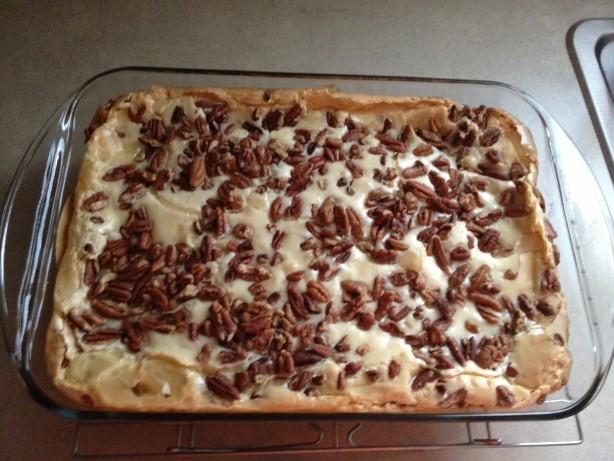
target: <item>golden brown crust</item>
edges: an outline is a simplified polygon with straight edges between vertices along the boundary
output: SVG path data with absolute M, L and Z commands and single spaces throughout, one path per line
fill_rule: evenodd
M 147 91 L 120 96 L 99 109 L 89 129 L 90 139 L 76 188 L 66 246 L 58 244 L 58 254 L 63 254 L 56 281 L 54 314 L 49 329 L 47 347 L 48 367 L 56 385 L 69 397 L 83 405 L 103 409 L 147 411 L 307 411 L 436 412 L 461 406 L 489 408 L 530 405 L 565 384 L 572 363 L 567 348 L 568 322 L 556 272 L 551 241 L 547 237 L 535 189 L 538 159 L 528 130 L 506 112 L 492 108 L 459 116 L 453 113 L 454 102 L 445 99 L 346 94 L 322 90 L 282 90 L 170 88 L 155 87 Z M 364 147 L 380 145 L 388 154 L 380 161 L 410 155 L 411 150 L 428 142 L 432 133 L 445 138 L 440 147 L 463 173 L 461 186 L 479 176 L 494 199 L 477 207 L 485 212 L 503 208 L 506 215 L 489 224 L 505 243 L 515 246 L 512 256 L 490 256 L 491 248 L 480 238 L 481 256 L 469 265 L 473 274 L 485 260 L 504 293 L 519 296 L 519 285 L 528 283 L 534 287 L 528 306 L 513 298 L 512 310 L 500 314 L 484 308 L 470 320 L 484 325 L 476 340 L 492 338 L 494 346 L 481 342 L 473 357 L 466 349 L 464 363 L 454 363 L 451 369 L 431 357 L 422 358 L 428 344 L 420 349 L 379 329 L 366 355 L 349 354 L 344 360 L 323 360 L 309 376 L 325 376 L 325 382 L 296 391 L 288 389 L 301 371 L 260 375 L 236 402 L 222 396 L 237 391 L 232 381 L 211 383 L 221 375 L 232 379 L 233 367 L 215 360 L 203 363 L 185 355 L 190 346 L 177 331 L 164 335 L 149 331 L 149 345 L 139 348 L 125 328 L 125 318 L 79 327 L 84 309 L 91 312 L 91 285 L 83 284 L 87 259 L 99 261 L 107 241 L 120 238 L 119 227 L 130 212 L 113 205 L 99 212 L 97 201 L 89 211 L 83 202 L 103 190 L 112 204 L 125 191 L 120 181 L 104 181 L 101 177 L 115 167 L 134 162 L 135 154 L 144 149 L 151 153 L 160 147 L 136 139 L 145 132 L 148 119 L 158 117 L 169 125 L 173 106 L 180 105 L 190 112 L 190 128 L 194 134 L 195 116 L 206 114 L 214 104 L 228 105 L 230 113 L 252 114 L 255 108 L 263 114 L 300 104 L 301 116 L 331 113 L 341 117 L 351 116 L 359 126 L 371 127 L 388 118 L 394 134 L 407 124 L 421 133 L 403 144 L 407 153 L 399 154 L 371 134 Z M 167 246 L 174 236 L 200 248 L 201 240 L 185 222 L 198 217 L 202 203 L 195 205 L 185 193 L 172 194 L 169 187 L 131 202 L 130 207 L 146 209 L 151 220 L 162 219 L 169 231 L 156 227 L 152 236 Z M 441 270 L 448 256 L 436 254 L 450 251 L 422 245 L 410 231 L 404 238 L 418 247 L 399 251 L 398 268 L 412 272 L 417 263 L 431 284 L 446 283 L 447 276 Z M 321 339 L 332 346 L 346 333 L 351 342 L 363 337 L 364 328 L 345 319 L 325 329 Z M 84 334 L 104 327 L 122 330 L 123 342 L 84 343 Z M 449 154 L 461 122 L 480 134 L 461 154 Z M 268 204 L 263 213 L 260 196 L 250 194 L 247 219 L 255 228 L 259 219 L 269 219 Z M 359 197 L 385 183 L 357 177 L 353 183 Z M 446 334 L 458 342 L 473 335 L 460 330 L 459 312 Z M 497 194 L 512 186 L 518 206 L 497 205 Z M 493 167 L 483 159 L 493 133 L 500 161 Z M 371 156 L 365 153 L 355 159 L 367 176 L 376 176 Z M 345 377 L 344 361 L 351 359 L 371 368 Z M 204 326 L 211 300 L 189 311 Z M 300 193 L 304 201 L 322 205 L 323 198 L 310 189 Z M 511 266 L 521 269 L 518 282 L 498 278 Z M 307 232 L 303 228 L 279 223 L 292 244 L 293 235 Z M 487 319 L 494 315 L 508 319 L 497 335 Z M 485 358 L 490 347 L 506 353 L 491 363 Z M 387 377 L 391 359 L 401 364 L 398 376 Z M 246 131 L 224 125 L 231 136 L 246 137 Z M 430 311 L 437 311 L 425 292 L 418 294 Z M 447 168 L 433 167 L 428 159 L 430 169 L 449 179 Z M 358 274 L 351 264 L 341 272 L 346 278 Z M 204 332 L 195 342 L 200 346 L 212 343 Z M 274 137 L 277 143 L 286 143 L 283 126 Z M 227 232 L 215 243 L 220 249 L 229 243 Z M 547 291 L 543 289 L 544 274 L 554 274 Z M 335 195 L 336 203 L 349 205 L 354 200 Z M 435 202 L 435 214 L 446 215 L 445 206 Z M 389 276 L 390 269 L 375 265 L 373 271 Z M 404 323 L 408 336 L 420 322 Z M 421 386 L 416 385 L 425 370 L 432 374 Z M 335 300 L 340 289 L 325 284 Z M 450 356 L 452 346 L 434 346 Z M 306 207 L 299 223 L 306 223 L 310 218 Z M 169 336 L 180 346 L 170 352 Z M 284 263 L 285 276 L 297 267 Z M 201 99 L 209 103 L 205 108 L 194 104 Z M 348 132 L 340 119 L 338 133 Z M 239 289 L 228 296 L 245 297 Z M 331 181 L 335 172 L 320 174 Z M 502 345 L 501 333 L 512 343 Z M 400 171 L 403 162 L 389 164 Z M 385 336 L 388 346 L 376 345 Z M 84 244 L 92 245 L 91 252 L 84 251 Z M 462 264 L 452 260 L 452 270 Z M 276 268 L 265 269 L 277 277 Z M 97 269 L 98 280 L 106 269 Z M 516 178 L 512 168 L 523 173 Z M 530 360 L 537 353 L 541 360 Z M 104 223 L 91 221 L 103 217 Z M 459 238 L 454 229 L 452 240 Z

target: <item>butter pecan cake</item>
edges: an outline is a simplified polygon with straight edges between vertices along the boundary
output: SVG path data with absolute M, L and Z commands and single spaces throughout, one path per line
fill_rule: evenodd
M 528 129 L 504 111 L 486 107 L 470 107 L 444 99 L 345 94 L 324 89 L 282 90 L 156 87 L 119 97 L 101 107 L 86 132 L 88 143 L 75 191 L 58 232 L 58 266 L 52 319 L 48 333 L 46 355 L 51 377 L 60 390 L 82 406 L 100 409 L 145 411 L 390 412 L 430 412 L 462 408 L 517 408 L 534 404 L 566 383 L 572 361 L 567 347 L 568 319 L 557 271 L 556 233 L 547 220 L 536 184 L 537 157 Z

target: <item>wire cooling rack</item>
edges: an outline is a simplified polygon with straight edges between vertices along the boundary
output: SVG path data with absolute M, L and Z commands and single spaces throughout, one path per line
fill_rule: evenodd
M 135 457 L 181 459 L 188 457 L 226 456 L 233 458 L 243 455 L 276 455 L 369 452 L 382 452 L 491 447 L 540 447 L 574 445 L 583 443 L 583 433 L 578 414 L 561 420 L 511 421 L 425 421 L 327 420 L 301 421 L 286 420 L 214 421 L 151 421 L 78 420 L 74 434 L 73 455 L 78 459 L 129 459 Z
M 78 421 L 72 454 L 78 459 L 115 459 L 139 457 L 179 458 L 183 459 L 192 455 L 202 458 L 208 455 L 236 457 L 240 455 L 307 454 L 328 453 L 379 452 L 490 447 L 525 447 L 575 445 L 582 443 L 583 435 L 578 415 L 558 421 L 512 422 L 382 422 L 369 421 L 263 422 L 238 422 L 224 427 L 214 422 L 134 422 Z

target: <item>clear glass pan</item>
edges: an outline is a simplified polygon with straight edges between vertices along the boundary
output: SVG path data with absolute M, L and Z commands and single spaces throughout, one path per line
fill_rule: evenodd
M 52 115 L 23 157 L 6 198 L 0 222 L 0 284 L 1 320 L 4 336 L 13 361 L 33 397 L 45 406 L 70 417 L 120 419 L 280 419 L 315 419 L 364 418 L 414 420 L 526 420 L 563 418 L 577 413 L 597 395 L 612 362 L 614 338 L 613 306 L 610 294 L 614 275 L 613 224 L 595 180 L 579 152 L 552 117 L 547 114 L 534 99 L 518 89 L 496 82 L 355 75 L 301 74 L 147 68 L 120 68 L 103 73 L 86 82 Z M 539 185 L 546 202 L 548 217 L 559 233 L 557 243 L 561 252 L 561 282 L 568 299 L 571 328 L 570 347 L 575 360 L 568 386 L 547 398 L 544 404 L 517 411 L 497 411 L 471 410 L 454 413 L 389 415 L 385 414 L 262 414 L 240 415 L 165 413 L 121 413 L 95 412 L 78 408 L 57 392 L 47 375 L 44 360 L 44 340 L 51 309 L 55 273 L 54 248 L 57 226 L 62 206 L 74 187 L 84 150 L 83 134 L 98 106 L 116 95 L 149 87 L 153 84 L 176 86 L 220 86 L 225 87 L 296 88 L 334 86 L 343 92 L 428 96 L 442 96 L 475 106 L 482 104 L 506 110 L 524 122 L 531 131 L 539 152 L 540 170 Z

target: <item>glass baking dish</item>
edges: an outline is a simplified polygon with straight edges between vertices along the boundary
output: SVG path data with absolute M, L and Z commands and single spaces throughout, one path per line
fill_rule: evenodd
M 361 75 L 302 74 L 147 68 L 120 68 L 94 76 L 65 101 L 50 118 L 24 155 L 9 190 L 1 216 L 0 269 L 1 320 L 6 343 L 14 363 L 33 397 L 45 406 L 67 416 L 88 419 L 217 419 L 314 419 L 363 418 L 417 420 L 525 420 L 561 418 L 576 414 L 594 398 L 602 385 L 612 361 L 613 343 L 612 305 L 609 293 L 614 274 L 613 225 L 601 193 L 581 155 L 555 121 L 527 94 L 508 85 L 496 82 Z M 553 394 L 541 405 L 519 410 L 470 410 L 436 414 L 260 414 L 112 413 L 87 410 L 76 407 L 56 390 L 47 375 L 44 359 L 44 341 L 51 310 L 55 271 L 54 248 L 61 209 L 74 187 L 84 151 L 83 134 L 98 106 L 114 96 L 149 87 L 153 84 L 176 86 L 220 86 L 224 87 L 297 88 L 332 86 L 344 92 L 399 95 L 442 96 L 475 106 L 482 104 L 506 110 L 524 122 L 530 130 L 538 149 L 540 165 L 539 186 L 545 198 L 548 217 L 559 233 L 557 241 L 561 254 L 561 282 L 568 299 L 571 324 L 570 346 L 575 362 L 569 382 L 565 388 Z

